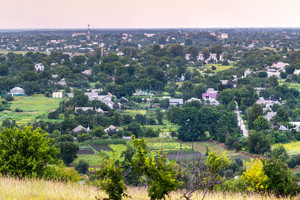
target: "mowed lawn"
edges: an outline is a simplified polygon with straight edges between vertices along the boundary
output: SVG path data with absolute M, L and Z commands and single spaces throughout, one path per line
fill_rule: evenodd
M 16 121 L 19 125 L 26 124 L 36 119 L 36 118 L 43 119 L 41 118 L 46 118 L 47 113 L 51 110 L 55 109 L 59 107 L 59 103 L 64 99 L 48 98 L 42 95 L 35 95 L 33 96 L 16 96 L 14 97 L 14 101 L 10 102 L 11 104 L 11 111 L 4 111 L 0 113 L 1 115 L 0 121 L 3 121 L 5 119 L 12 119 Z M 21 112 L 15 112 L 16 107 L 17 108 L 23 111 Z

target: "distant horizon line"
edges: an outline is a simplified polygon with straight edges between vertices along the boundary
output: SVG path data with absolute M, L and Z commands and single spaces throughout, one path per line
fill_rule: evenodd
M 299 27 L 265 27 L 261 26 L 263 27 L 158 27 L 154 28 L 148 27 L 143 27 L 137 28 L 139 27 L 131 28 L 126 27 L 104 28 L 96 28 L 90 27 L 91 31 L 92 29 L 97 30 L 120 30 L 118 29 L 127 30 L 139 30 L 148 29 L 153 30 L 176 29 L 300 29 L 300 25 Z M 79 27 L 75 28 L 0 28 L 0 31 L 14 31 L 27 30 L 25 31 L 32 30 L 84 30 L 88 28 L 86 27 L 77 28 Z

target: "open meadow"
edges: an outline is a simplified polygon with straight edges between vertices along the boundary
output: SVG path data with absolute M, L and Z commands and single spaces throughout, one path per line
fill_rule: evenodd
M 47 115 L 50 110 L 56 109 L 58 108 L 60 103 L 63 99 L 53 98 L 52 97 L 48 98 L 43 95 L 34 95 L 32 96 L 16 96 L 14 97 L 14 101 L 10 102 L 11 106 L 10 107 L 11 111 L 4 111 L 0 112 L 1 118 L 0 117 L 0 122 L 1 122 L 5 119 L 12 119 L 16 121 L 18 125 L 21 125 L 26 124 L 35 120 L 36 119 L 47 119 Z M 17 108 L 21 110 L 23 112 L 16 112 Z
M 0 189 L 1 199 L 28 200 L 39 200 L 43 199 L 60 200 L 95 200 L 96 198 L 100 199 L 109 197 L 102 191 L 99 191 L 96 187 L 78 184 L 55 182 L 50 181 L 38 180 L 24 180 L 9 178 L 0 178 Z M 289 198 L 277 198 L 274 196 L 262 196 L 258 194 L 249 194 L 233 193 L 216 192 L 212 193 L 208 193 L 204 199 L 211 200 L 254 200 L 261 199 L 268 200 L 291 199 Z M 126 199 L 141 200 L 145 200 L 150 199 L 147 195 L 147 190 L 143 187 L 139 188 L 133 187 L 128 187 L 128 193 L 131 198 L 124 198 Z M 171 193 L 170 197 L 166 198 L 169 200 L 178 200 L 182 199 L 183 191 L 177 191 Z M 203 193 L 198 191 L 193 197 L 194 200 L 198 200 L 202 199 Z

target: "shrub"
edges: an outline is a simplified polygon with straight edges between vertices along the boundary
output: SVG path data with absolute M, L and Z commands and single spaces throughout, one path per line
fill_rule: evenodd
M 77 138 L 78 142 L 82 142 L 88 140 L 92 139 L 91 138 L 91 136 L 87 133 L 86 133 L 79 135 Z
M 246 162 L 245 165 L 247 170 L 243 174 L 241 177 L 241 178 L 246 186 L 248 191 L 253 191 L 258 192 L 266 190 L 267 186 L 267 181 L 268 177 L 265 173 L 263 169 L 263 163 L 259 160 L 258 159 L 254 160 L 252 158 L 251 162 Z
M 266 182 L 268 187 L 268 191 L 274 193 L 278 196 L 287 195 L 295 195 L 300 192 L 300 188 L 297 182 L 297 178 L 294 176 L 292 172 L 284 162 L 280 159 L 277 159 L 273 158 L 263 162 L 263 169 L 268 178 Z
M 16 107 L 15 112 L 22 112 L 24 111 L 18 108 L 17 109 Z
M 85 174 L 89 172 L 89 165 L 86 161 L 82 160 L 79 160 L 78 164 L 75 166 L 75 169 L 80 173 Z
M 211 70 L 216 70 L 216 68 L 217 67 L 213 66 L 212 65 Z
M 107 135 L 103 135 L 102 134 L 101 139 L 108 139 L 110 137 Z
M 15 98 L 11 95 L 9 94 L 5 96 L 5 100 L 8 101 L 13 101 L 14 99 Z
M 58 165 L 49 165 L 47 166 L 42 178 L 46 180 L 52 180 L 62 182 L 78 182 L 81 178 L 75 170 L 71 168 L 66 168 L 62 163 Z

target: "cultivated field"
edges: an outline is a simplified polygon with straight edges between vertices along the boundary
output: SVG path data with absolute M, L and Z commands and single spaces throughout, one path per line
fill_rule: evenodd
M 108 197 L 103 191 L 99 191 L 96 187 L 90 186 L 86 186 L 78 184 L 66 184 L 58 182 L 47 181 L 41 180 L 19 180 L 11 178 L 0 178 L 0 189 L 1 199 L 28 200 L 38 200 L 42 199 L 61 200 L 61 199 L 68 200 L 95 200 L 95 196 L 100 199 Z M 261 199 L 268 200 L 287 199 L 291 198 L 277 198 L 273 196 L 262 196 L 258 194 L 250 194 L 250 195 L 238 193 L 232 193 L 216 192 L 207 194 L 205 200 L 254 200 Z M 151 199 L 147 196 L 147 192 L 146 188 L 129 188 L 128 193 L 131 198 L 126 198 L 124 199 L 142 200 L 146 200 Z M 183 194 L 181 191 L 177 191 L 170 194 L 169 200 L 180 200 Z M 194 195 L 193 199 L 198 200 L 202 199 L 203 193 L 199 192 Z
M 36 95 L 32 96 L 16 96 L 14 97 L 14 101 L 10 102 L 11 104 L 11 111 L 4 111 L 0 112 L 1 114 L 0 122 L 1 122 L 5 119 L 12 119 L 14 120 L 20 125 L 26 124 L 35 120 L 36 119 L 43 119 L 47 118 L 47 115 L 49 111 L 55 109 L 59 107 L 59 103 L 64 99 L 60 99 L 48 98 L 42 95 Z M 21 112 L 15 112 L 16 107 L 17 108 L 23 111 Z

